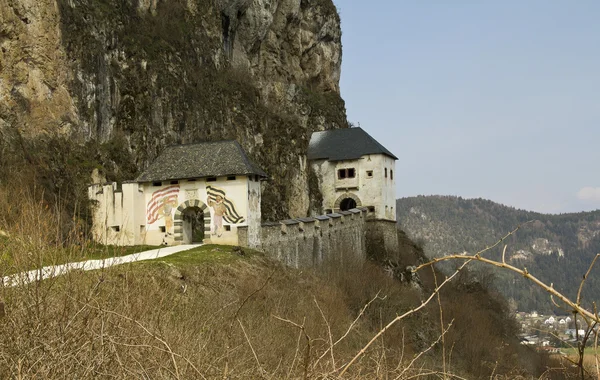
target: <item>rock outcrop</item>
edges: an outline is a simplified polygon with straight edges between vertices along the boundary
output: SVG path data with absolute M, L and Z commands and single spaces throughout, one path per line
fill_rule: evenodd
M 29 138 L 41 135 L 63 135 L 81 144 L 91 141 L 123 147 L 138 169 L 145 168 L 166 145 L 206 140 L 237 139 L 272 177 L 263 190 L 265 218 L 303 217 L 310 212 L 305 152 L 312 131 L 347 127 L 344 104 L 339 94 L 341 55 L 341 33 L 339 16 L 331 0 L 16 0 L 0 0 L 0 129 L 4 142 L 15 130 L 20 137 Z

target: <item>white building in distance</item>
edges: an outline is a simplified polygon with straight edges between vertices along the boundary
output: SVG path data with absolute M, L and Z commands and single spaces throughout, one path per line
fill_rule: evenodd
M 342 129 L 314 132 L 311 137 L 307 154 L 311 167 L 318 179 L 320 192 L 323 198 L 323 207 L 326 212 L 344 211 L 358 207 L 368 207 L 374 214 L 375 218 L 396 221 L 395 204 L 395 162 L 398 158 L 384 147 L 361 128 L 345 128 Z

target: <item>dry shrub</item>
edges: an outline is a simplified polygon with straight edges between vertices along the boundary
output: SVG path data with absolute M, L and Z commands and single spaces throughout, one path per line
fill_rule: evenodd
M 263 378 L 331 378 L 363 347 L 380 328 L 399 314 L 416 307 L 427 293 L 391 278 L 375 263 L 329 263 L 316 273 L 289 269 L 260 255 L 234 257 L 229 248 L 221 247 L 224 263 L 199 260 L 183 261 L 171 260 L 130 264 L 91 272 L 73 272 L 61 277 L 12 288 L 0 287 L 4 311 L 0 317 L 0 378 L 40 378 L 49 379 L 101 377 L 130 378 Z M 443 378 L 440 360 L 439 325 L 438 310 L 433 307 L 403 320 L 388 331 L 346 372 L 346 378 Z M 77 245 L 76 235 L 69 241 L 58 229 L 63 214 L 27 194 L 17 197 L 0 191 L 0 209 L 10 213 L 2 220 L 9 235 L 3 242 L 3 254 L 10 255 L 11 271 L 29 269 L 32 263 L 46 262 L 47 257 L 85 249 L 85 245 Z M 445 318 L 457 320 L 447 335 L 446 345 L 454 350 L 448 371 L 456 373 L 487 374 L 484 370 L 473 372 L 467 361 L 489 361 L 499 344 L 494 335 L 487 335 L 489 356 L 464 348 L 460 339 L 468 332 L 470 323 L 481 322 L 481 329 L 471 326 L 478 335 L 494 324 L 480 309 L 489 308 L 485 296 L 456 288 L 443 294 Z M 415 363 L 413 357 L 426 350 Z M 464 362 L 456 357 L 465 354 Z M 466 319 L 471 313 L 476 320 Z
M 3 275 L 32 269 L 59 262 L 75 261 L 83 256 L 84 235 L 85 227 L 77 215 L 69 215 L 59 203 L 48 203 L 41 192 L 34 188 L 30 189 L 26 187 L 19 188 L 14 184 L 9 187 L 0 187 L 0 274 Z

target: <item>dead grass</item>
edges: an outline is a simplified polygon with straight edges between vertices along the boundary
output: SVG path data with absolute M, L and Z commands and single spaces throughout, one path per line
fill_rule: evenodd
M 338 265 L 331 263 L 318 272 L 293 270 L 269 259 L 257 252 L 246 250 L 241 254 L 232 247 L 208 245 L 153 261 L 133 263 L 90 272 L 73 271 L 63 276 L 14 288 L 0 287 L 0 378 L 41 379 L 86 378 L 168 378 L 183 379 L 220 378 L 321 379 L 334 378 L 382 327 L 397 316 L 417 306 L 427 294 L 410 285 L 404 285 L 385 275 L 377 265 L 368 263 Z M 349 368 L 343 377 L 353 379 L 408 378 L 469 378 L 469 368 L 452 357 L 447 358 L 445 372 L 440 360 L 439 317 L 435 308 L 427 308 L 391 327 Z M 58 212 L 30 199 L 19 205 L 22 217 L 12 216 L 14 224 L 3 224 L 9 236 L 3 243 L 2 251 L 12 257 L 11 270 L 27 269 L 36 264 L 64 257 L 65 247 L 86 258 L 94 254 L 76 231 L 66 237 L 56 228 Z M 0 192 L 0 211 L 7 208 L 6 200 Z M 461 355 L 453 346 L 448 346 L 451 355 Z

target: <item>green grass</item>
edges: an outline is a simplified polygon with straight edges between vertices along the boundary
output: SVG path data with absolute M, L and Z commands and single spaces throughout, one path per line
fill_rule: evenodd
M 114 257 L 125 256 L 131 254 L 138 253 L 150 250 L 161 248 L 161 246 L 142 245 L 132 246 L 123 246 L 103 245 L 99 245 L 95 244 L 90 246 L 84 250 L 84 254 L 79 261 L 95 259 L 104 259 Z
M 222 245 L 208 244 L 189 250 L 176 253 L 172 255 L 157 259 L 152 261 L 160 262 L 182 266 L 205 264 L 207 263 L 212 264 L 214 263 L 225 264 L 231 263 L 238 260 L 254 256 L 261 253 L 257 251 L 246 248 L 242 249 L 244 253 L 243 255 L 235 251 L 235 247 Z
M 0 272 L 4 275 L 8 275 L 47 266 L 58 265 L 74 262 L 124 256 L 149 250 L 160 248 L 160 246 L 141 245 L 135 246 L 120 246 L 104 245 L 93 243 L 83 246 L 74 246 L 62 248 L 54 248 L 41 251 L 37 251 L 38 255 L 32 255 L 25 257 L 14 257 L 15 252 L 24 252 L 24 248 L 17 245 L 11 245 L 9 241 L 5 239 L 0 242 Z

